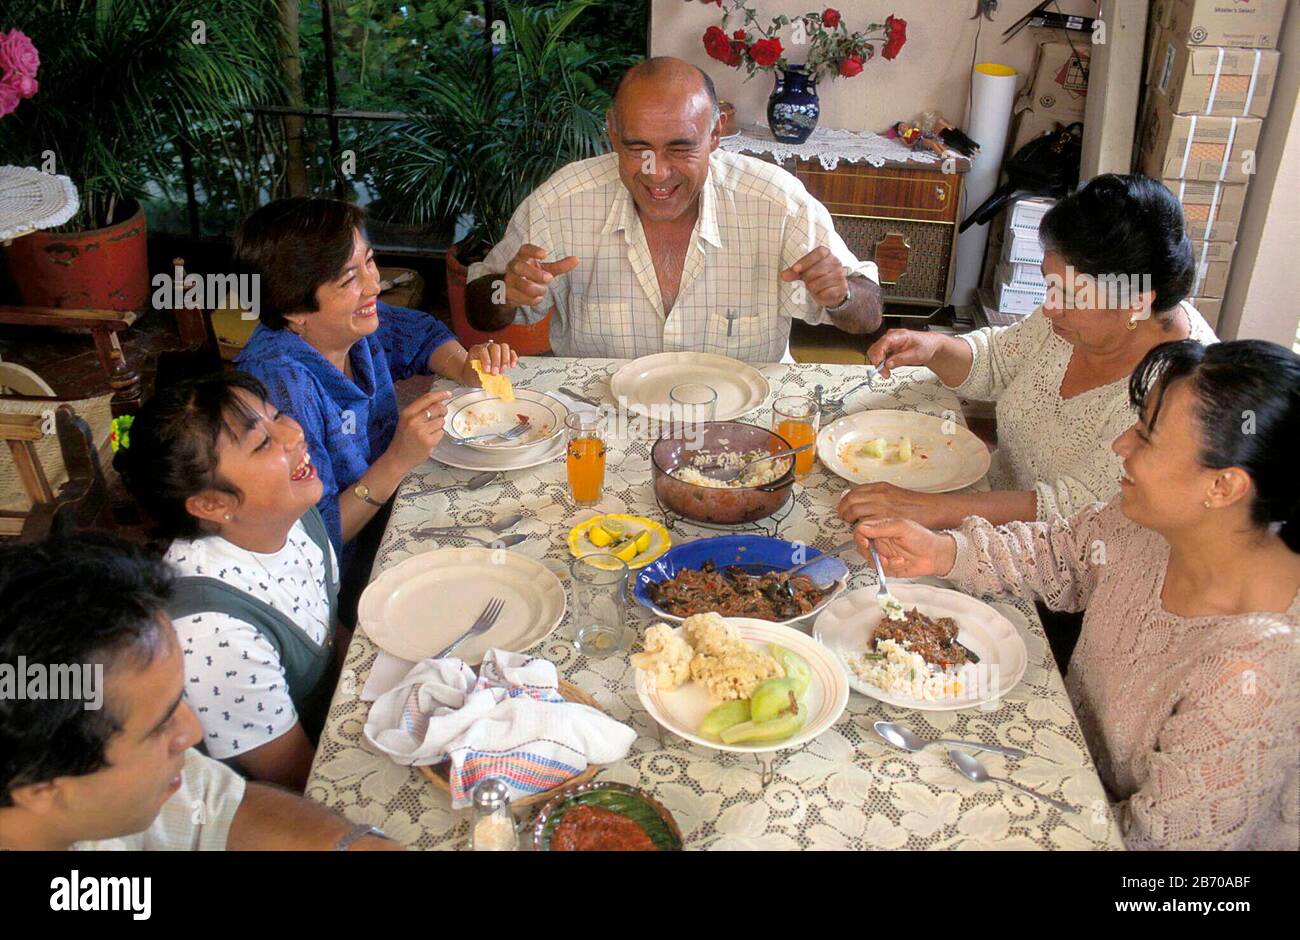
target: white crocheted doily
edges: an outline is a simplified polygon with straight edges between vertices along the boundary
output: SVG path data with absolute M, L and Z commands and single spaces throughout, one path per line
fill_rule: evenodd
M 768 153 L 781 163 L 791 157 L 818 160 L 826 171 L 833 171 L 841 160 L 852 163 L 863 162 L 879 167 L 888 162 L 912 161 L 927 164 L 940 162 L 938 156 L 928 152 L 915 152 L 895 140 L 872 133 L 861 133 L 835 129 L 817 128 L 803 144 L 793 144 L 777 141 L 766 126 L 743 126 L 738 136 L 722 139 L 721 147 L 730 152 L 742 152 L 754 154 Z
M 0 242 L 7 241 L 35 230 L 55 227 L 69 221 L 75 214 L 79 206 L 79 199 L 74 185 L 69 177 L 47 174 L 35 168 L 7 165 L 0 167 Z

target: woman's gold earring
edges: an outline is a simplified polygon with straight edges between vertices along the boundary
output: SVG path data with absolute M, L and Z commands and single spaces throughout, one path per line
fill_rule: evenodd
M 1138 317 L 1136 313 L 1128 319 L 1126 327 L 1130 332 L 1136 330 Z
M 1212 508 L 1211 500 L 1207 499 L 1203 501 L 1203 505 L 1206 509 Z

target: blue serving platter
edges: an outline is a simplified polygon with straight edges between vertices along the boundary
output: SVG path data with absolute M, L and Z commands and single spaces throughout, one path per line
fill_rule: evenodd
M 712 561 L 719 570 L 734 565 L 756 574 L 777 570 L 784 571 L 803 561 L 815 558 L 822 554 L 819 550 L 772 537 L 752 535 L 734 535 L 706 538 L 677 545 L 638 572 L 633 585 L 633 594 L 638 603 L 664 619 L 679 623 L 683 618 L 659 609 L 650 599 L 647 590 L 648 583 L 669 581 L 682 569 L 699 570 L 706 561 Z M 834 581 L 836 585 L 816 608 L 804 615 L 781 623 L 792 624 L 814 616 L 844 590 L 849 572 L 847 566 L 837 557 L 827 557 L 824 561 L 808 567 L 801 573 L 810 576 L 818 585 Z

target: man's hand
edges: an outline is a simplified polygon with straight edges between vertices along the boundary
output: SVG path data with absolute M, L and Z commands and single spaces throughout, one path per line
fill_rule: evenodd
M 802 280 L 815 302 L 822 307 L 837 307 L 848 297 L 848 283 L 843 266 L 827 247 L 816 248 L 798 260 L 790 267 L 780 273 L 781 281 L 788 282 Z
M 557 276 L 568 273 L 578 266 L 580 260 L 575 256 L 569 256 L 553 263 L 540 261 L 548 254 L 545 249 L 529 244 L 523 244 L 508 264 L 504 276 L 505 298 L 499 305 L 508 307 L 533 306 L 541 302 L 551 281 Z M 500 302 L 499 296 L 493 302 Z
M 880 482 L 863 484 L 853 488 L 844 495 L 837 506 L 837 512 L 844 521 L 853 526 L 860 522 L 890 518 L 912 520 L 928 528 L 942 528 L 960 521 L 960 513 L 955 511 L 944 494 L 933 494 L 909 490 L 890 483 Z

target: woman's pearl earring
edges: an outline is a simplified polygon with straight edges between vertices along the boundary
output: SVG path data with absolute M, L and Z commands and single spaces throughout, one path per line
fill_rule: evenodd
M 1203 500 L 1203 506 L 1208 509 L 1212 508 L 1210 499 Z
M 233 520 L 233 516 L 229 513 L 224 514 L 224 521 L 228 522 Z M 1206 505 L 1208 506 L 1208 501 Z

